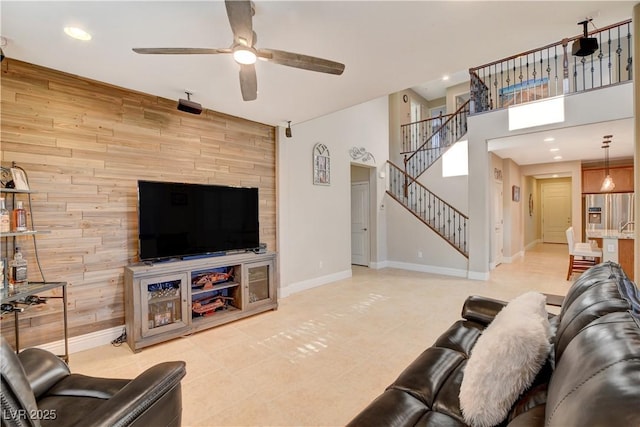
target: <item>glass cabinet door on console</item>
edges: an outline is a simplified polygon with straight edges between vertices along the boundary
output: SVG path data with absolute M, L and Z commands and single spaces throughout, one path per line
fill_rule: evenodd
M 142 316 L 142 336 L 151 336 L 171 330 L 187 327 L 190 314 L 187 303 L 187 274 L 170 274 L 141 280 L 140 284 Z
M 249 308 L 271 302 L 275 299 L 275 291 L 273 286 L 273 262 L 269 261 L 246 264 L 246 277 L 245 287 L 246 295 L 245 299 Z

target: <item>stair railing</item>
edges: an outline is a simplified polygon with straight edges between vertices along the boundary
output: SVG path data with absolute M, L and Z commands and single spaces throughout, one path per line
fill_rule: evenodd
M 461 138 L 467 131 L 467 120 L 470 102 L 469 99 L 452 114 L 445 116 L 446 118 L 440 126 L 428 136 L 426 140 L 414 152 L 404 152 L 404 160 L 405 172 L 409 177 L 417 178 L 442 156 L 447 149 Z
M 402 141 L 402 155 L 409 154 L 415 151 L 437 131 L 452 114 L 442 114 L 439 116 L 401 125 Z
M 429 190 L 415 179 L 407 174 L 399 167 L 388 160 L 388 168 L 389 176 L 387 193 L 406 208 L 418 219 L 438 234 L 453 247 L 464 256 L 468 258 L 468 217 Z
M 632 80 L 632 26 L 631 19 L 587 33 L 591 37 L 598 39 L 598 48 L 593 54 L 581 57 L 571 56 L 568 51 L 571 43 L 584 35 L 567 38 L 555 43 L 470 69 L 471 86 L 472 114 L 505 107 L 569 93 L 574 93 L 608 86 Z
M 469 111 L 471 115 L 477 112 L 487 111 L 493 109 L 493 107 L 490 103 L 489 89 L 482 79 L 478 75 L 473 69 L 469 70 L 470 76 L 470 102 Z

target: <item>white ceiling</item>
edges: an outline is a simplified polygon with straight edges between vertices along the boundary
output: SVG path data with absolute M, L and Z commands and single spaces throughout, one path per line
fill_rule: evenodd
M 634 154 L 633 118 L 625 119 L 565 128 L 494 139 L 488 141 L 488 150 L 493 152 L 501 158 L 510 158 L 519 165 L 525 165 L 583 160 L 604 160 L 604 151 L 601 147 L 604 135 L 613 135 L 609 151 L 611 160 L 632 158 Z M 553 159 L 557 156 L 561 156 L 561 159 Z
M 193 91 L 193 99 L 209 109 L 272 125 L 282 125 L 289 119 L 295 124 L 407 88 L 424 86 L 428 97 L 443 90 L 430 84 L 445 74 L 459 75 L 469 68 L 581 33 L 576 23 L 589 15 L 598 27 L 629 19 L 635 1 L 563 1 L 545 2 L 489 1 L 256 1 L 253 24 L 258 37 L 257 47 L 285 50 L 316 56 L 345 63 L 347 68 L 342 76 L 326 75 L 263 62 L 257 64 L 259 99 L 249 102 L 242 101 L 238 80 L 238 67 L 230 56 L 138 55 L 130 50 L 134 47 L 229 47 L 233 38 L 222 1 L 127 1 L 40 2 L 3 0 L 0 4 L 1 18 L 1 35 L 8 40 L 3 52 L 10 57 L 169 99 L 185 98 L 184 89 Z M 63 33 L 63 27 L 71 25 L 81 27 L 93 34 L 91 42 L 74 41 Z

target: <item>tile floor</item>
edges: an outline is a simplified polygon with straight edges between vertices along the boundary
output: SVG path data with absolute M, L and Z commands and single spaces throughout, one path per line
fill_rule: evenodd
M 457 319 L 466 296 L 474 294 L 508 300 L 528 290 L 564 295 L 571 284 L 565 280 L 568 257 L 566 245 L 540 244 L 512 263 L 501 265 L 492 272 L 490 281 L 476 281 L 394 269 L 375 270 L 354 266 L 352 278 L 298 293 L 281 300 L 279 309 L 145 349 L 135 355 L 124 343 L 120 348 L 107 345 L 71 355 L 71 371 L 96 376 L 131 378 L 153 364 L 167 360 L 186 360 L 188 373 L 183 382 L 183 426 L 339 426 L 345 424 L 381 392 L 414 359 Z

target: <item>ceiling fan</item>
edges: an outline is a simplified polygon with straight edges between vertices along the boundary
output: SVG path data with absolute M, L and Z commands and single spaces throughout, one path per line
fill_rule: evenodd
M 135 53 L 143 54 L 233 54 L 234 59 L 240 66 L 239 77 L 243 100 L 248 101 L 257 99 L 257 81 L 255 65 L 257 58 L 278 64 L 313 71 L 337 75 L 341 75 L 345 68 L 344 64 L 320 58 L 274 49 L 259 49 L 255 47 L 257 36 L 252 27 L 252 19 L 254 12 L 253 2 L 248 1 L 225 0 L 227 14 L 234 37 L 234 41 L 230 48 L 132 48 Z

